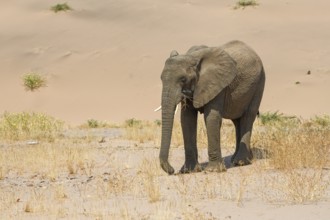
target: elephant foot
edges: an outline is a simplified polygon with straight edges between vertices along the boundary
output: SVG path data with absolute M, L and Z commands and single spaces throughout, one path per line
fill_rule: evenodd
M 180 170 L 180 173 L 183 173 L 181 174 L 185 173 L 200 172 L 202 171 L 202 166 L 198 163 L 185 163 Z
M 173 168 L 169 163 L 167 160 L 164 160 L 160 159 L 160 163 L 161 167 L 164 171 L 170 175 L 174 174 L 174 172 L 175 172 Z
M 207 165 L 204 170 L 207 172 L 224 172 L 226 171 L 226 167 L 223 161 L 210 161 Z
M 235 166 L 239 166 L 250 165 L 252 162 L 253 157 L 251 156 L 249 156 L 237 154 L 238 155 L 234 156 L 233 157 L 231 160 L 233 165 Z

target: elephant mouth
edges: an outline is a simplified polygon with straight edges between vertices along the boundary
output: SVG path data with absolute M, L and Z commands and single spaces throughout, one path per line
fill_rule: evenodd
M 182 92 L 183 98 L 187 98 L 191 100 L 192 100 L 193 96 L 193 91 L 190 89 L 182 89 Z
M 192 101 L 193 99 L 193 91 L 189 89 L 182 89 L 181 94 L 182 95 L 180 99 L 177 101 L 175 110 L 175 114 L 176 114 L 178 109 L 178 105 L 182 102 L 184 107 L 187 102 L 187 100 Z M 157 108 L 153 110 L 156 112 L 162 110 L 163 106 L 162 105 Z

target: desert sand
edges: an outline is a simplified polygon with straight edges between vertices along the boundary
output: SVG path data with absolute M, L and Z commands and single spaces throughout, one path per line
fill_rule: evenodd
M 72 0 L 67 3 L 75 10 L 57 14 L 48 9 L 59 1 L 30 0 L 25 2 L 19 1 L 1 2 L 0 15 L 1 39 L 0 64 L 1 68 L 0 83 L 1 90 L 0 97 L 0 112 L 7 111 L 11 112 L 30 111 L 44 112 L 73 124 L 80 124 L 91 118 L 113 122 L 120 122 L 129 118 L 147 119 L 149 120 L 160 119 L 160 113 L 152 111 L 160 105 L 161 84 L 160 75 L 165 61 L 174 48 L 180 53 L 184 53 L 193 45 L 217 46 L 235 39 L 244 41 L 257 51 L 263 60 L 267 76 L 265 91 L 260 112 L 276 111 L 308 118 L 317 114 L 330 114 L 330 104 L 328 100 L 330 75 L 329 57 L 330 53 L 330 28 L 329 1 L 321 0 L 312 3 L 307 0 L 291 0 L 281 1 L 261 0 L 259 6 L 233 10 L 236 1 L 195 0 L 165 1 L 144 0 L 140 1 L 125 0 L 121 1 L 82 1 Z M 25 91 L 22 85 L 22 75 L 30 72 L 44 74 L 48 80 L 47 87 L 33 93 Z
M 305 118 L 330 113 L 330 43 L 330 0 L 258 0 L 259 6 L 234 9 L 237 0 L 67 0 L 73 11 L 54 13 L 49 7 L 61 2 L 53 0 L 0 1 L 0 46 L 0 112 L 42 112 L 74 125 L 84 124 L 88 119 L 120 123 L 130 118 L 145 120 L 160 120 L 160 112 L 152 111 L 160 105 L 161 85 L 160 75 L 165 61 L 173 49 L 183 54 L 193 45 L 217 46 L 232 40 L 241 40 L 251 46 L 262 58 L 267 77 L 264 95 L 260 108 L 261 112 L 276 111 Z M 55 144 L 41 143 L 39 147 L 28 146 L 26 142 L 10 144 L 0 142 L 1 152 L 13 152 L 19 155 L 21 146 L 33 155 L 37 152 L 48 158 L 48 149 L 52 149 L 49 154 L 62 155 L 58 160 L 45 162 L 50 170 L 68 159 L 62 157 L 69 155 L 66 148 L 74 149 L 74 157 L 81 157 L 83 169 L 72 175 L 62 172 L 63 165 L 52 173 L 34 174 L 34 163 L 25 158 L 23 162 L 31 165 L 31 171 L 27 167 L 19 168 L 20 172 L 7 170 L 0 181 L 3 216 L 12 219 L 105 219 L 109 217 L 117 219 L 312 219 L 329 219 L 329 187 L 322 200 L 309 204 L 271 203 L 258 194 L 258 184 L 240 194 L 240 187 L 244 186 L 246 180 L 255 180 L 253 170 L 257 165 L 227 170 L 227 176 L 233 185 L 222 185 L 221 176 L 214 174 L 179 175 L 169 178 L 164 172 L 156 173 L 158 183 L 166 183 L 169 188 L 160 188 L 161 198 L 153 203 L 140 196 L 147 194 L 138 187 L 145 185 L 143 174 L 149 170 L 143 164 L 158 166 L 158 143 L 146 144 L 107 136 L 114 130 L 106 131 L 100 135 L 73 135 L 78 139 L 57 147 L 61 140 Z M 23 86 L 22 75 L 31 72 L 43 74 L 47 79 L 47 86 L 34 92 L 26 91 Z M 180 167 L 183 160 L 182 148 L 175 148 L 172 153 L 173 166 Z M 126 182 L 117 183 L 121 178 L 135 183 L 132 192 L 128 192 Z M 215 191 L 202 190 L 204 181 L 211 181 Z M 198 190 L 184 188 L 185 183 L 200 183 Z M 181 199 L 182 190 L 199 193 L 195 199 L 193 194 Z M 216 197 L 222 193 L 220 185 L 232 190 L 220 198 Z M 207 160 L 207 149 L 201 149 L 201 159 Z M 120 196 L 112 191 L 111 184 L 120 191 Z M 225 157 L 233 152 L 225 152 Z M 105 143 L 99 140 L 104 136 Z M 329 177 L 328 169 L 325 176 Z

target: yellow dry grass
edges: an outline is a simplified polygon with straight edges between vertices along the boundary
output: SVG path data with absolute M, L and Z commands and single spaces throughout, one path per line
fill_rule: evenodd
M 119 138 L 105 138 L 91 134 L 83 136 L 68 136 L 56 128 L 52 138 L 40 138 L 36 144 L 30 145 L 23 140 L 29 140 L 34 132 L 27 133 L 22 136 L 13 135 L 7 130 L 6 135 L 1 135 L 0 150 L 0 218 L 23 218 L 27 216 L 39 217 L 78 219 L 84 218 L 103 219 L 115 218 L 120 219 L 171 219 L 175 218 L 188 219 L 217 219 L 210 213 L 198 207 L 199 202 L 216 202 L 227 201 L 242 207 L 245 202 L 258 198 L 269 204 L 302 204 L 329 199 L 329 192 L 330 124 L 326 115 L 308 120 L 280 116 L 256 121 L 252 139 L 253 150 L 256 157 L 253 165 L 229 169 L 224 173 L 202 173 L 168 176 L 159 167 L 158 155 L 160 139 L 160 122 L 128 121 L 122 126 L 123 136 Z M 184 161 L 180 123 L 176 121 L 174 127 L 171 157 L 175 161 L 174 165 L 181 166 Z M 235 143 L 234 126 L 226 120 L 221 129 L 223 150 L 233 152 Z M 201 155 L 206 154 L 207 145 L 205 128 L 201 120 L 198 130 L 198 139 Z M 4 124 L 3 117 L 0 124 Z M 39 126 L 35 125 L 30 130 Z

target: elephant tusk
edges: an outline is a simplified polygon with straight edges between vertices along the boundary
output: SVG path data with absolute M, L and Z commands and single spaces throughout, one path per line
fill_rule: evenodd
M 156 112 L 162 109 L 162 106 L 160 106 L 153 111 Z
M 155 112 L 160 111 L 162 108 L 162 106 L 160 106 L 153 111 Z M 175 111 L 175 115 L 177 113 L 179 104 L 177 105 L 176 106 Z
M 176 105 L 175 113 L 173 114 L 176 114 L 177 113 L 179 104 Z

